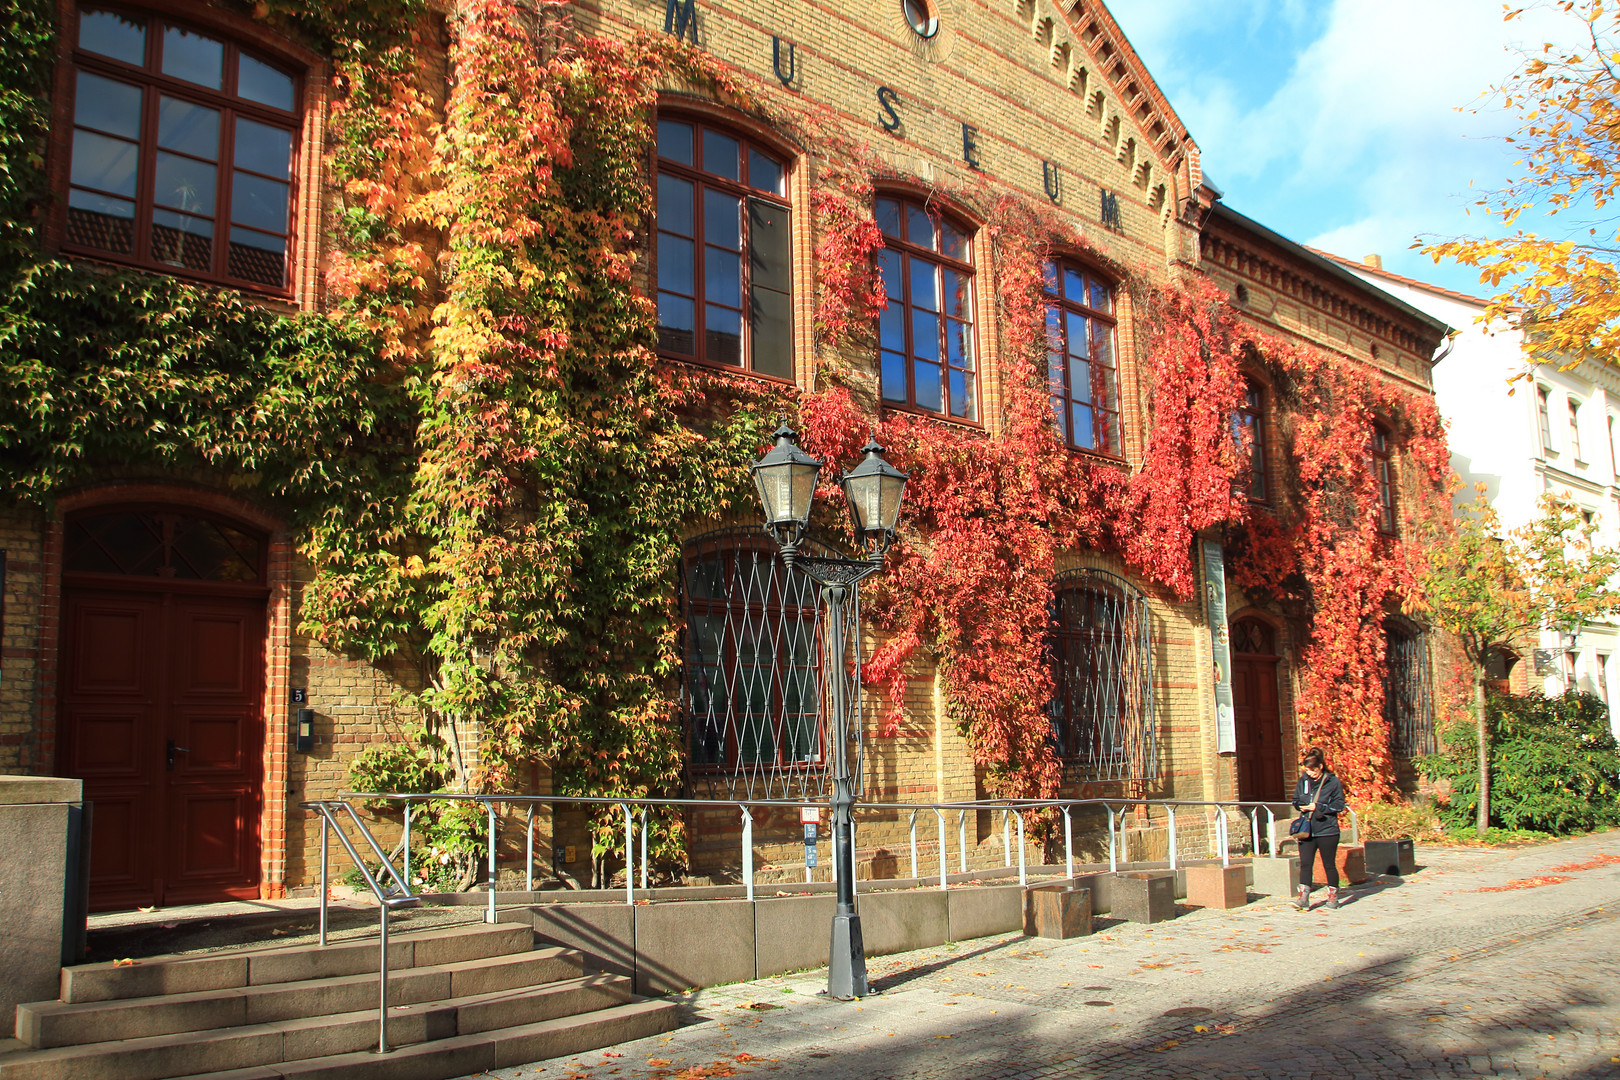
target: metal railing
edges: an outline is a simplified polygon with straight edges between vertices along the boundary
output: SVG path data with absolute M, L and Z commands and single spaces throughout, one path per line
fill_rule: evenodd
M 321 822 L 321 861 L 319 919 L 319 945 L 328 945 L 328 921 L 330 838 L 334 832 L 356 868 L 377 900 L 379 909 L 379 958 L 378 1053 L 389 1053 L 387 1033 L 388 1015 L 388 965 L 389 919 L 394 910 L 420 904 L 420 898 L 411 894 L 407 883 L 394 868 L 388 856 L 349 802 L 339 799 L 303 802 L 303 806 L 319 815 Z M 350 840 L 339 815 L 345 815 L 371 848 L 379 865 L 379 872 L 385 871 L 393 886 L 380 882 Z
M 1264 836 L 1267 855 L 1275 857 L 1287 834 L 1279 838 L 1276 808 L 1287 804 L 1230 800 L 1075 799 L 1071 800 L 991 800 L 933 803 L 855 803 L 855 810 L 909 814 L 911 878 L 920 880 L 917 816 L 931 810 L 937 821 L 939 889 L 949 889 L 946 811 L 957 811 L 959 874 L 969 873 L 967 813 L 987 811 L 1000 814 L 1004 867 L 1014 866 L 1012 835 L 1015 828 L 1019 884 L 1027 884 L 1028 872 L 1025 815 L 1032 810 L 1062 813 L 1066 876 L 1074 876 L 1073 813 L 1079 808 L 1100 807 L 1107 817 L 1109 871 L 1129 861 L 1129 834 L 1124 817 L 1133 810 L 1146 810 L 1150 821 L 1165 823 L 1169 867 L 1174 871 L 1182 860 L 1178 813 L 1196 812 L 1209 828 L 1211 855 L 1231 865 L 1229 815 L 1240 814 L 1247 820 L 1251 853 L 1258 858 Z M 417 901 L 347 800 L 398 803 L 403 809 L 402 852 L 407 875 L 410 871 L 412 805 L 430 802 L 470 802 L 484 805 L 486 820 L 487 900 L 485 922 L 495 923 L 497 911 L 499 805 L 526 807 L 526 856 L 525 883 L 527 891 L 534 892 L 535 810 L 542 804 L 617 807 L 623 818 L 625 863 L 625 904 L 635 904 L 637 828 L 639 820 L 639 886 L 644 892 L 649 888 L 648 811 L 657 808 L 693 807 L 709 810 L 734 806 L 740 817 L 740 866 L 747 900 L 755 900 L 754 813 L 761 807 L 791 809 L 825 808 L 828 804 L 795 800 L 747 800 L 658 799 L 538 795 L 488 795 L 445 793 L 403 795 L 345 792 L 337 799 L 303 804 L 323 814 L 321 941 L 326 942 L 326 835 L 336 807 L 345 808 L 404 897 L 390 902 L 402 905 Z M 384 894 L 340 829 L 338 834 L 381 902 Z M 1349 809 L 1352 842 L 1359 840 L 1359 822 Z M 1152 818 L 1154 807 L 1163 810 L 1163 818 Z

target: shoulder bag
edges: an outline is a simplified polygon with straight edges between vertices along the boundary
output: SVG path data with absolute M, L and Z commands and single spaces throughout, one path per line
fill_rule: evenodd
M 1292 821 L 1289 830 L 1289 835 L 1300 840 L 1309 839 L 1311 835 L 1311 816 L 1302 811 L 1299 817 Z M 1307 783 L 1305 792 L 1305 796 L 1309 797 L 1311 793 Z M 1321 781 L 1318 785 L 1318 794 L 1321 789 Z

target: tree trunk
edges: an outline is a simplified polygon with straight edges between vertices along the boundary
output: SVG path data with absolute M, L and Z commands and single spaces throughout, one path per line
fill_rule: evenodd
M 1473 674 L 1477 729 L 1478 778 L 1476 830 L 1479 838 L 1483 839 L 1488 828 L 1489 818 L 1490 770 L 1490 738 L 1486 707 L 1486 696 L 1482 669 L 1476 664 Z

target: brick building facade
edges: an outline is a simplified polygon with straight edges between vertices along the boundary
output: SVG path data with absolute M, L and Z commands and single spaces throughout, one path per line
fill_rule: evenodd
M 1091 248 L 1062 261 L 1092 288 L 1065 308 L 1092 335 L 1091 378 L 1114 378 L 1115 415 L 1075 386 L 1061 396 L 1074 451 L 1129 472 L 1141 465 L 1151 414 L 1139 311 L 1121 273 L 1154 287 L 1206 273 L 1253 325 L 1339 354 L 1423 395 L 1444 326 L 1223 206 L 1201 176 L 1198 148 L 1101 2 L 898 0 L 888 6 L 581 2 L 572 12 L 576 32 L 623 39 L 637 33 L 677 34 L 727 66 L 821 111 L 843 140 L 867 147 L 880 166 L 875 196 L 896 208 L 889 248 L 907 254 L 906 272 L 968 281 L 964 316 L 911 292 L 903 339 L 844 351 L 871 408 L 918 411 L 995 436 L 1003 425 L 1004 341 L 986 225 L 953 192 L 1004 193 L 1048 207 Z M 396 691 L 417 689 L 414 670 L 333 654 L 297 631 L 309 567 L 288 527 L 241 476 L 103 462 L 92 480 L 57 492 L 50 504 L 0 508 L 5 567 L 0 771 L 88 776 L 108 806 L 98 815 L 101 905 L 234 895 L 276 896 L 311 885 L 318 833 L 299 803 L 340 791 L 357 750 L 396 737 L 408 719 Z M 61 0 L 48 162 L 55 203 L 43 221 L 46 252 L 167 272 L 160 259 L 108 250 L 106 217 L 123 221 L 116 139 L 148 165 L 128 179 L 134 235 L 186 262 L 171 272 L 236 288 L 281 311 L 322 312 L 333 303 L 323 279 L 339 197 L 322 163 L 333 73 L 326 58 L 229 6 L 165 0 L 150 7 Z M 769 354 L 761 293 L 736 314 L 695 268 L 723 275 L 728 249 L 667 210 L 652 228 L 660 249 L 641 287 L 658 301 L 667 363 L 717 363 L 812 387 L 816 368 L 816 240 L 810 187 L 823 155 L 706 94 L 671 85 L 660 99 L 659 118 L 670 125 L 655 168 L 675 186 L 745 201 L 751 237 L 766 237 L 773 208 L 793 223 L 783 249 L 786 300 L 770 327 L 789 326 L 787 358 Z M 1227 587 L 1230 622 L 1246 621 L 1249 673 L 1277 681 L 1268 707 L 1275 757 L 1218 752 L 1212 642 L 1203 588 L 1191 602 L 1141 578 L 1116 554 L 1069 550 L 1055 568 L 1080 594 L 1142 605 L 1146 644 L 1116 643 L 1144 675 L 1136 713 L 1118 730 L 1147 749 L 1106 776 L 1070 762 L 1063 794 L 1203 800 L 1280 796 L 1296 749 L 1292 713 L 1296 649 L 1287 620 Z M 252 64 L 293 77 L 286 123 L 297 169 L 281 178 L 237 164 L 228 240 L 195 241 L 202 207 L 171 205 L 149 191 L 182 164 L 152 100 L 208 107 L 267 129 L 280 114 Z M 936 664 L 921 650 L 911 662 L 905 724 L 882 731 L 875 696 L 866 710 L 866 798 L 886 802 L 949 802 L 985 797 L 984 779 L 951 712 Z M 155 709 L 181 710 L 185 677 L 236 710 L 212 753 L 235 763 L 228 779 L 188 794 L 181 781 L 197 748 L 178 746 Z M 692 873 L 723 875 L 735 865 L 735 812 L 692 817 Z M 859 839 L 863 873 L 892 874 L 909 831 L 906 814 L 864 818 Z M 89 78 L 145 89 L 146 136 L 120 135 L 95 109 Z M 175 64 L 199 42 L 225 43 L 225 82 L 203 95 Z M 443 89 L 453 10 L 425 15 L 423 85 Z M 782 811 L 756 821 L 761 863 L 792 862 L 797 816 Z M 1262 403 L 1256 417 L 1269 469 L 1284 471 L 1289 441 Z M 247 249 L 282 252 L 282 285 L 252 287 Z M 1000 861 L 1000 824 L 981 813 L 970 836 L 979 862 Z M 589 873 L 583 823 L 564 814 L 556 844 L 577 847 L 572 874 Z M 284 198 L 287 221 L 248 218 L 252 190 Z M 723 168 L 680 141 L 748 149 Z M 315 710 L 314 746 L 294 749 L 297 709 Z M 953 228 L 919 244 L 914 205 Z M 751 523 L 748 515 L 688 524 L 692 538 Z M 1079 821 L 1081 851 L 1096 852 L 1106 833 L 1092 820 Z M 146 51 L 118 58 L 119 40 L 142 25 Z M 545 795 L 548 775 L 541 762 L 519 784 Z M 452 749 L 471 757 L 478 733 L 462 731 Z M 751 287 L 769 290 L 756 249 Z M 921 325 L 945 327 L 940 341 L 922 342 Z M 185 159 L 218 161 L 224 143 Z

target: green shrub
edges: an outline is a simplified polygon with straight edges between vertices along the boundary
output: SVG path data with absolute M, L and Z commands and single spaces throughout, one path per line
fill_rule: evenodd
M 1620 751 L 1609 728 L 1607 708 L 1597 696 L 1577 691 L 1551 698 L 1536 692 L 1526 695 L 1490 695 L 1487 709 L 1492 741 L 1491 825 L 1511 830 L 1528 830 L 1563 835 L 1620 823 Z M 1442 752 L 1418 760 L 1418 771 L 1437 786 L 1436 806 L 1442 820 L 1452 831 L 1475 823 L 1478 783 L 1476 731 L 1471 720 L 1444 731 Z

